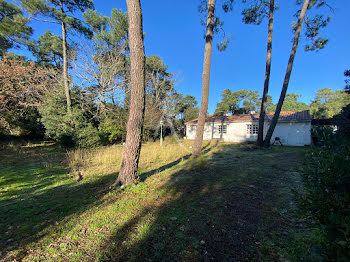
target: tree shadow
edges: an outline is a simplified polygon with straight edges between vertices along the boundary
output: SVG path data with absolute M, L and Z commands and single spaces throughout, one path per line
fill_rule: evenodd
M 2 179 L 0 184 L 0 188 L 12 183 L 26 184 L 28 187 L 16 188 L 6 190 L 7 197 L 0 199 L 0 249 L 6 253 L 16 249 L 22 248 L 31 243 L 36 242 L 45 236 L 48 232 L 47 228 L 54 225 L 58 226 L 72 215 L 76 216 L 98 205 L 107 204 L 103 198 L 105 194 L 109 192 L 109 185 L 117 178 L 117 173 L 107 174 L 96 178 L 86 179 L 79 183 L 69 178 L 65 167 L 61 163 L 56 163 L 54 159 L 50 159 L 51 163 L 56 165 L 48 170 L 42 167 L 40 161 L 49 161 L 48 157 L 45 153 L 56 154 L 55 148 L 50 146 L 46 149 L 43 155 L 41 149 L 26 149 L 25 152 L 29 156 L 23 161 L 18 161 L 21 157 L 12 162 L 17 166 L 9 166 L 0 173 Z M 161 167 L 142 174 L 141 177 L 142 181 L 152 175 L 163 171 L 176 165 L 180 162 L 189 158 L 189 154 Z M 209 143 L 203 147 L 203 152 L 207 153 L 212 149 Z M 53 186 L 60 181 L 64 181 L 62 185 Z M 59 159 L 64 156 L 60 154 Z
M 16 166 L 7 166 L 0 172 L 1 180 L 0 188 L 5 188 L 12 183 L 17 183 L 18 186 L 7 189 L 0 196 L 0 248 L 3 256 L 6 252 L 23 247 L 28 244 L 37 241 L 47 234 L 47 228 L 54 225 L 58 225 L 65 219 L 72 215 L 77 215 L 93 207 L 102 203 L 103 196 L 108 192 L 108 187 L 117 176 L 114 174 L 110 174 L 91 179 L 84 180 L 79 183 L 68 177 L 66 170 L 63 165 L 52 167 L 48 169 L 43 168 L 33 160 L 33 163 L 28 159 L 20 163 L 16 163 Z
M 273 197 L 277 190 L 274 186 L 278 175 L 264 173 L 261 168 L 267 163 L 262 158 L 254 163 L 255 170 L 230 157 L 237 152 L 237 145 L 225 145 L 222 151 L 213 153 L 205 168 L 198 170 L 189 170 L 185 168 L 171 175 L 168 181 L 160 189 L 169 189 L 171 194 L 163 204 L 146 206 L 142 212 L 117 229 L 101 248 L 105 260 L 112 261 L 246 261 L 257 260 L 259 244 L 259 231 L 264 223 L 264 214 L 266 210 L 266 202 Z M 143 233 L 141 239 L 133 239 L 132 235 L 142 228 L 139 224 L 146 223 L 148 216 L 155 217 L 148 225 L 148 233 Z
M 166 164 L 158 168 L 151 170 L 147 172 L 143 172 L 139 177 L 141 182 L 143 182 L 149 177 L 153 175 L 164 171 L 170 168 L 175 166 L 181 162 L 185 160 L 187 160 L 192 156 L 192 152 L 188 154 L 183 156 L 172 162 Z M 204 146 L 203 147 L 201 153 L 204 155 L 208 153 L 216 147 L 217 147 L 218 143 L 217 141 L 212 145 L 211 141 Z
M 167 192 L 167 196 L 151 201 L 144 201 L 143 209 L 124 224 L 119 225 L 107 240 L 102 245 L 98 244 L 99 254 L 103 254 L 98 260 L 115 261 L 245 261 L 257 260 L 259 247 L 259 230 L 267 224 L 265 217 L 269 202 L 277 195 L 276 184 L 280 183 L 283 176 L 290 169 L 295 169 L 295 164 L 285 157 L 291 152 L 283 150 L 272 151 L 270 157 L 258 157 L 258 153 L 241 151 L 239 145 L 221 144 L 219 149 L 211 151 L 218 144 L 208 145 L 201 151 L 210 155 L 197 160 L 205 161 L 201 169 L 193 168 L 185 163 L 171 175 L 162 176 L 162 185 L 155 189 Z M 39 240 L 51 231 L 48 227 L 57 224 L 62 224 L 90 209 L 97 206 L 102 209 L 116 198 L 104 198 L 110 184 L 115 180 L 116 174 L 108 174 L 78 183 L 74 182 L 38 192 L 22 199 L 16 198 L 9 202 L 0 202 L 0 249 L 13 250 Z M 27 227 L 26 231 L 10 237 L 14 240 L 8 244 L 8 225 L 22 230 L 23 225 Z M 268 173 L 266 167 L 274 168 L 275 161 L 281 162 L 287 168 Z M 162 171 L 179 164 L 178 159 L 161 167 Z M 159 168 L 143 174 L 143 181 L 148 177 L 159 172 Z M 70 227 L 65 225 L 62 230 L 69 231 Z M 240 154 L 239 158 L 233 156 Z

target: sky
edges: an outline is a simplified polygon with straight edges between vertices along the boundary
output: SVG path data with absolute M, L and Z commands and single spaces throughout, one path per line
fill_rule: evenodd
M 140 0 L 143 13 L 143 29 L 146 34 L 145 40 L 145 49 L 146 55 L 159 55 L 168 66 L 168 71 L 174 73 L 177 79 L 177 90 L 182 93 L 195 96 L 199 105 L 201 98 L 202 75 L 204 52 L 204 37 L 205 29 L 200 22 L 201 17 L 197 10 L 200 0 L 179 0 L 175 1 L 153 0 Z M 236 5 L 234 10 L 226 15 L 222 10 L 221 6 L 222 0 L 217 0 L 216 13 L 224 23 L 225 36 L 232 36 L 229 46 L 224 52 L 219 52 L 215 46 L 222 40 L 222 34 L 214 35 L 214 43 L 212 56 L 209 103 L 208 112 L 213 113 L 216 107 L 216 103 L 220 102 L 223 90 L 228 89 L 235 91 L 243 89 L 257 90 L 262 94 L 264 81 L 266 57 L 267 22 L 266 18 L 259 26 L 243 24 L 240 12 L 240 5 Z M 331 88 L 336 91 L 344 88 L 344 71 L 350 68 L 350 36 L 348 28 L 350 21 L 349 11 L 350 7 L 350 0 L 328 0 L 335 12 L 327 12 L 332 18 L 328 26 L 321 31 L 321 35 L 329 39 L 327 46 L 319 52 L 305 52 L 304 47 L 306 43 L 305 38 L 301 37 L 288 89 L 289 93 L 302 94 L 300 101 L 308 103 L 314 98 L 317 90 L 321 88 Z M 294 0 L 278 0 L 279 9 L 275 11 L 272 54 L 272 63 L 269 94 L 272 96 L 274 104 L 278 101 L 292 44 L 293 34 L 291 30 L 291 22 L 295 20 L 294 14 L 298 8 Z M 112 8 L 121 9 L 126 12 L 126 1 L 118 0 L 95 0 L 95 10 L 109 16 Z M 53 24 L 32 21 L 31 25 L 34 29 L 33 37 L 37 37 L 48 29 L 60 35 L 60 28 Z

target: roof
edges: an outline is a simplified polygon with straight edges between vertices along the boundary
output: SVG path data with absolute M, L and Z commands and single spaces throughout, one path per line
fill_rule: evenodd
M 209 116 L 207 117 L 205 122 L 237 122 L 254 121 L 258 121 L 259 119 L 259 114 L 242 114 L 242 115 L 220 116 Z M 278 122 L 296 122 L 311 121 L 311 116 L 310 118 L 309 110 L 306 110 L 302 111 L 283 111 L 281 112 L 279 117 Z M 274 113 L 267 113 L 265 116 L 265 121 L 271 121 L 273 117 Z M 198 122 L 198 118 L 195 119 L 187 122 L 184 124 L 195 124 Z

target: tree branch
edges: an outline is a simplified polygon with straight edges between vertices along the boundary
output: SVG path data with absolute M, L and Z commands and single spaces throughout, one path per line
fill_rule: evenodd
M 33 17 L 29 17 L 29 19 L 31 19 L 43 22 L 53 23 L 58 24 L 62 24 L 60 22 L 47 20 L 43 19 L 41 19 Z

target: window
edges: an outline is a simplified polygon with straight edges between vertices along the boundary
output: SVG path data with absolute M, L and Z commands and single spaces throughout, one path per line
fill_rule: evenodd
M 226 134 L 227 132 L 227 125 L 220 125 L 219 128 L 219 133 L 222 134 Z
M 258 125 L 256 125 L 248 124 L 247 127 L 247 134 L 251 134 L 255 135 L 253 134 L 258 134 Z
M 253 125 L 253 134 L 258 134 L 258 125 Z

